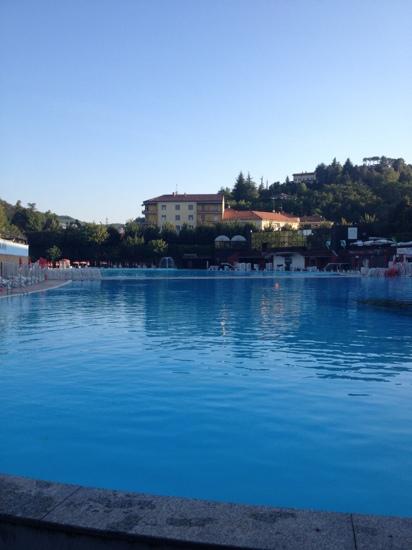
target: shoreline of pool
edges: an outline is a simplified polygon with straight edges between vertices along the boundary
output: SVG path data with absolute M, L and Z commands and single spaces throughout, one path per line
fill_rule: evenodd
M 90 488 L 0 474 L 0 548 L 19 550 L 30 548 L 77 550 L 101 550 L 109 548 L 113 550 L 194 548 L 258 550 L 385 550 L 389 548 L 404 550 L 412 549 L 412 518 L 315 511 L 244 505 Z

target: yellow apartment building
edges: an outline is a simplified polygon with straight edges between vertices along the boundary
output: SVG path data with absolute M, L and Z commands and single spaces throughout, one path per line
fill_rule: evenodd
M 224 200 L 224 196 L 220 194 L 183 194 L 174 193 L 163 195 L 147 200 L 143 202 L 145 220 L 146 224 L 155 226 L 162 228 L 164 224 L 171 224 L 178 232 L 185 223 L 190 228 L 194 228 L 199 225 L 211 225 L 222 221 L 225 208 Z

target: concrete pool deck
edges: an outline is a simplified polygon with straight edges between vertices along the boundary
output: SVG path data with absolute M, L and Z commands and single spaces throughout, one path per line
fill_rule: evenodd
M 109 550 L 202 548 L 277 550 L 412 550 L 412 518 L 406 518 L 323 512 L 242 505 L 105 490 L 4 475 L 0 475 L 0 550 Z
M 52 289 L 59 288 L 68 284 L 72 281 L 50 280 L 46 280 L 29 286 L 18 288 L 14 288 L 7 290 L 2 289 L 0 292 L 0 299 L 9 297 L 27 295 L 46 291 Z

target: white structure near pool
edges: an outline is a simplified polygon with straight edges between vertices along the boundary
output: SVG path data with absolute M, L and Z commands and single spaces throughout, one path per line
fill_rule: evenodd
M 297 252 L 288 252 L 284 251 L 282 252 L 278 252 L 273 255 L 273 270 L 284 270 L 299 271 L 305 269 L 305 257 L 301 254 Z
M 22 241 L 18 240 L 19 241 L 1 238 L 0 239 L 0 262 L 7 262 L 24 264 L 28 264 L 29 254 L 29 248 L 27 244 Z

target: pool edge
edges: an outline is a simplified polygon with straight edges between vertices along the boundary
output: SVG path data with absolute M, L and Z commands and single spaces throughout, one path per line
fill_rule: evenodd
M 399 550 L 412 548 L 412 518 L 407 518 L 276 508 L 264 506 L 253 506 L 98 489 L 0 474 L 0 549 L 15 550 L 30 548 L 76 550 L 109 548 L 115 550 L 139 548 L 224 548 L 266 550 L 270 549 L 295 550 L 361 550 L 385 550 L 390 547 Z
M 46 280 L 30 286 L 18 288 L 13 289 L 5 293 L 0 295 L 0 299 L 5 298 L 10 298 L 18 296 L 24 296 L 48 291 L 60 288 L 69 284 L 73 281 L 69 280 L 63 281 L 57 280 Z

